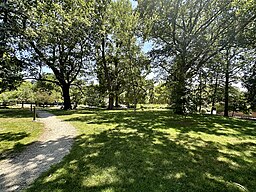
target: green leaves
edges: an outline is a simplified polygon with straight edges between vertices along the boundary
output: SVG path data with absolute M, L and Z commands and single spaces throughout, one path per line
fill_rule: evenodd
M 10 0 L 8 1 L 2 1 L 0 5 L 0 93 L 4 91 L 14 89 L 20 82 L 22 78 L 21 70 L 24 63 L 17 57 L 17 53 L 20 48 L 19 44 L 17 43 L 17 39 L 19 39 L 20 31 L 22 31 L 23 27 L 24 15 L 20 6 L 20 1 L 15 1 Z
M 255 3 L 243 1 L 241 6 L 238 1 L 196 0 L 187 1 L 185 0 L 173 0 L 169 1 L 165 0 L 154 1 L 148 0 L 140 0 L 138 3 L 138 10 L 144 23 L 144 38 L 153 42 L 155 47 L 151 53 L 152 59 L 156 66 L 163 68 L 166 72 L 168 76 L 172 77 L 172 83 L 174 87 L 174 102 L 179 104 L 175 108 L 181 109 L 183 104 L 184 106 L 187 101 L 180 98 L 187 98 L 186 93 L 189 93 L 190 87 L 185 85 L 190 81 L 198 75 L 199 70 L 205 67 L 208 62 L 223 50 L 236 45 L 238 35 L 243 31 L 245 27 L 252 23 L 256 16 L 247 13 L 255 8 Z

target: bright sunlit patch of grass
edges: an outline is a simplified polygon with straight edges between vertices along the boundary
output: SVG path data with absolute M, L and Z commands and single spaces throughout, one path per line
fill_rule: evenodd
M 128 191 L 132 192 L 137 191 L 192 191 L 217 191 L 224 192 L 238 191 L 244 189 L 251 191 L 256 188 L 255 176 L 256 172 L 256 122 L 246 121 L 215 116 L 204 116 L 196 115 L 184 117 L 173 115 L 169 110 L 147 111 L 147 110 L 135 112 L 128 110 L 124 111 L 82 110 L 65 112 L 59 111 L 52 111 L 63 120 L 72 124 L 78 129 L 80 134 L 77 138 L 72 150 L 65 160 L 41 176 L 27 191 L 55 191 L 59 190 L 63 192 L 72 191 L 87 191 L 91 192 L 102 191 Z M 46 180 L 50 176 L 55 179 Z
M 87 187 L 92 187 L 96 186 L 109 185 L 116 183 L 119 181 L 118 176 L 117 178 L 116 173 L 117 171 L 115 167 L 110 167 L 106 169 L 96 169 L 94 174 L 90 175 L 83 181 L 83 185 Z
M 42 124 L 38 122 L 33 122 L 33 115 L 30 111 L 26 110 L 16 109 L 0 109 L 0 158 L 4 158 L 8 154 L 12 152 L 14 152 L 21 151 L 24 147 L 24 146 L 29 144 L 37 140 L 40 135 L 42 134 L 43 128 L 43 124 Z

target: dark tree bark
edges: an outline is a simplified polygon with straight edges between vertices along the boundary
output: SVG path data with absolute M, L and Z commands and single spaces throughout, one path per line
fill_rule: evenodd
M 115 107 L 118 107 L 119 105 L 119 97 L 118 93 L 116 93 L 115 98 Z
M 114 108 L 114 95 L 115 94 L 111 93 L 109 95 L 109 102 L 108 109 L 111 110 Z
M 71 103 L 69 89 L 70 91 L 70 85 L 66 84 L 67 85 L 63 85 L 61 86 L 62 90 L 62 94 L 64 102 L 64 108 L 62 109 L 67 110 L 72 109 Z
M 184 66 L 180 65 L 177 70 L 175 76 L 176 78 L 174 82 L 174 89 L 172 95 L 173 93 L 174 109 L 174 113 L 176 114 L 183 115 L 185 112 L 184 108 L 186 104 L 186 97 L 185 99 L 186 93 L 186 80 Z
M 185 102 L 185 89 L 184 82 L 177 82 L 175 90 L 176 94 L 174 109 L 174 113 L 176 114 L 183 115 L 185 111 L 184 112 Z

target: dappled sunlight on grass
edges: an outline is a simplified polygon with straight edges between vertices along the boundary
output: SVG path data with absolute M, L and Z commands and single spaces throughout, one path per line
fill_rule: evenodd
M 256 126 L 255 122 L 212 116 L 204 116 L 196 115 L 187 117 L 174 115 L 167 111 L 143 111 L 135 113 L 130 111 L 105 111 L 96 110 L 88 111 L 61 112 L 59 117 L 71 123 L 79 129 L 80 134 L 77 138 L 70 155 L 67 156 L 63 162 L 57 165 L 40 177 L 28 191 L 60 191 L 64 192 L 73 191 L 176 191 L 236 191 L 243 190 L 253 191 L 256 187 L 256 182 L 254 178 L 256 174 Z
M 4 158 L 12 152 L 14 152 L 21 151 L 26 145 L 30 144 L 38 139 L 38 137 L 42 134 L 43 130 L 43 124 L 38 122 L 34 122 L 32 121 L 33 117 L 33 115 L 30 111 L 26 110 L 18 109 L 1 109 L 0 112 L 0 159 Z

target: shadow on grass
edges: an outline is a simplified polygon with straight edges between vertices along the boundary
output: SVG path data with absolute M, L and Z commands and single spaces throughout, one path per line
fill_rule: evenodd
M 15 145 L 10 149 L 4 149 L 0 154 L 0 160 L 7 158 L 10 155 L 14 156 L 17 152 L 21 152 L 27 145 L 21 144 L 21 143 L 17 141 L 19 141 L 25 138 L 30 136 L 31 135 L 25 132 L 21 132 L 17 133 L 6 132 L 8 133 L 0 133 L 0 142 L 15 142 Z
M 14 133 L 10 132 L 6 132 L 8 133 L 0 133 L 0 142 L 3 141 L 18 141 L 24 139 L 25 137 L 29 137 L 30 135 L 29 133 L 23 132 Z
M 74 146 L 71 152 L 62 163 L 55 166 L 39 178 L 28 191 L 60 191 L 64 192 L 75 191 L 86 191 L 90 192 L 103 191 L 122 191 L 126 192 L 143 191 L 147 192 L 150 191 L 160 192 L 165 191 L 224 191 L 253 191 L 256 187 L 256 182 L 254 177 L 256 173 L 255 144 L 249 142 L 241 144 L 234 144 L 226 146 L 216 142 L 202 140 L 201 138 L 194 138 L 189 136 L 188 132 L 192 131 L 218 135 L 218 128 L 212 125 L 216 122 L 219 124 L 228 126 L 242 136 L 252 136 L 256 133 L 252 128 L 256 124 L 241 122 L 234 120 L 212 117 L 192 116 L 185 119 L 178 116 L 170 116 L 169 111 L 165 112 L 144 112 L 135 114 L 130 112 L 100 112 L 95 114 L 95 116 L 86 116 L 67 120 L 70 121 L 79 121 L 91 124 L 102 124 L 115 123 L 118 125 L 113 129 L 89 135 L 81 135 L 77 138 Z M 163 129 L 174 128 L 178 130 L 177 138 L 170 138 L 168 134 L 162 131 L 157 130 L 158 127 Z M 252 153 L 249 153 L 252 147 L 254 149 Z M 247 126 L 247 129 L 242 127 Z
M 0 191 L 19 191 L 25 187 L 35 179 L 43 172 L 47 170 L 54 164 L 58 163 L 68 152 L 71 147 L 72 143 L 72 139 L 68 137 L 62 137 L 55 140 L 51 140 L 46 142 L 35 142 L 32 144 L 26 145 L 26 150 L 19 154 L 19 153 L 14 156 L 10 157 L 4 161 L 0 161 Z
M 0 109 L 0 118 L 27 118 L 31 117 L 32 119 L 32 114 L 33 116 L 32 112 L 31 112 L 27 109 Z
M 81 110 L 60 110 L 52 109 L 48 109 L 47 111 L 56 115 L 61 116 L 59 115 L 64 116 L 66 116 L 74 114 L 94 114 L 95 112 L 106 111 L 101 109 L 97 109 Z
M 14 126 L 18 128 L 19 127 L 19 123 L 23 122 L 24 118 L 30 118 L 30 116 L 32 121 L 32 113 L 27 109 L 1 109 L 0 112 L 0 122 L 3 123 L 7 122 L 6 123 L 10 124 L 7 129 L 4 130 L 9 132 L 1 132 L 0 135 L 0 146 L 1 144 L 0 151 L 0 160 L 7 158 L 8 156 L 12 156 L 16 155 L 16 152 L 20 152 L 28 145 L 25 145 L 19 142 L 19 141 L 23 139 L 31 136 L 31 134 L 21 130 L 24 130 L 22 129 L 18 129 L 15 131 L 20 131 L 18 132 L 10 132 L 10 130 L 15 130 L 13 129 L 11 127 L 13 122 L 13 127 Z M 10 119 L 22 119 L 17 121 L 11 122 Z M 8 147 L 6 143 L 10 143 L 11 144 L 8 146 L 14 146 L 12 148 Z M 3 147 L 7 146 L 6 147 L 6 148 Z M 1 125 L 0 128 L 2 127 Z
M 231 136 L 248 136 L 252 137 L 256 136 L 256 122 L 252 121 L 243 120 L 232 118 L 226 118 L 218 116 L 203 115 L 195 115 L 186 117 L 172 114 L 170 111 L 144 111 L 135 113 L 130 111 L 116 112 L 103 111 L 94 112 L 95 115 L 87 116 L 82 116 L 68 119 L 65 121 L 77 121 L 84 122 L 88 124 L 109 124 L 114 123 L 125 127 L 136 129 L 144 126 L 150 129 L 158 128 L 165 129 L 173 128 L 183 133 L 187 133 L 191 132 L 212 134 L 216 135 Z M 93 110 L 89 112 L 84 112 L 79 114 L 93 114 Z M 71 112 L 68 114 L 79 113 L 79 112 Z M 227 127 L 230 130 L 226 131 Z

